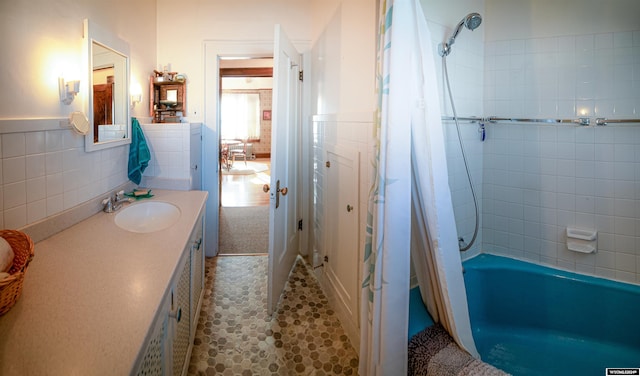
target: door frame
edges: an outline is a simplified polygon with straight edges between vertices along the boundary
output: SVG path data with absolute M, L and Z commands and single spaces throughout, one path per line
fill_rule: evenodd
M 273 57 L 274 40 L 249 40 L 245 41 L 221 40 L 204 40 L 203 45 L 204 87 L 204 122 L 202 130 L 203 143 L 202 164 L 202 189 L 209 192 L 206 207 L 205 254 L 208 258 L 218 255 L 219 225 L 219 208 L 220 204 L 218 192 L 220 188 L 219 169 L 220 102 L 219 91 L 220 80 L 219 73 L 219 58 L 224 57 Z M 298 172 L 297 188 L 300 193 L 299 198 L 301 202 L 300 210 L 297 214 L 299 219 L 305 219 L 306 224 L 300 234 L 300 254 L 305 255 L 309 254 L 311 237 L 312 189 L 311 179 L 312 163 L 312 126 L 310 112 L 311 95 L 310 80 L 311 65 L 310 52 L 310 41 L 293 40 L 292 42 L 302 54 L 302 65 L 307 77 L 302 84 L 302 96 L 301 107 L 302 120 L 300 132 L 301 138 L 300 153 L 299 157 L 301 162 Z

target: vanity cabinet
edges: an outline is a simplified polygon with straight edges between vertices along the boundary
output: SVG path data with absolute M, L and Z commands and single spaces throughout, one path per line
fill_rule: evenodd
M 204 239 L 203 234 L 204 212 L 203 208 L 178 265 L 177 272 L 157 315 L 144 352 L 139 360 L 136 375 L 140 376 L 185 375 L 188 368 L 195 332 L 204 290 Z

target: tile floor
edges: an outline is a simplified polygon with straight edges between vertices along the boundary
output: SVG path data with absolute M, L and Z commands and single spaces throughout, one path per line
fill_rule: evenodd
M 267 292 L 267 256 L 220 256 L 206 260 L 205 293 L 188 373 L 194 375 L 357 375 L 358 357 L 316 280 L 302 258 L 298 259 L 286 285 L 284 294 L 273 317 L 269 317 L 266 312 Z

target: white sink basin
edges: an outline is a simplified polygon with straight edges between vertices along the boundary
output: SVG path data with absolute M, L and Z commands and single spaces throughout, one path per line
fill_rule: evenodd
M 167 202 L 155 201 L 147 201 L 133 204 L 121 210 L 115 217 L 115 224 L 125 230 L 138 233 L 146 233 L 158 231 L 169 227 L 176 223 L 181 214 L 180 209 L 176 206 Z

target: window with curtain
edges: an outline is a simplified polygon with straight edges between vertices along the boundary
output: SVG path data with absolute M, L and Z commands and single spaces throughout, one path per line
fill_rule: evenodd
M 259 140 L 260 137 L 260 99 L 258 93 L 243 93 L 227 91 L 223 91 L 221 97 L 221 139 Z

